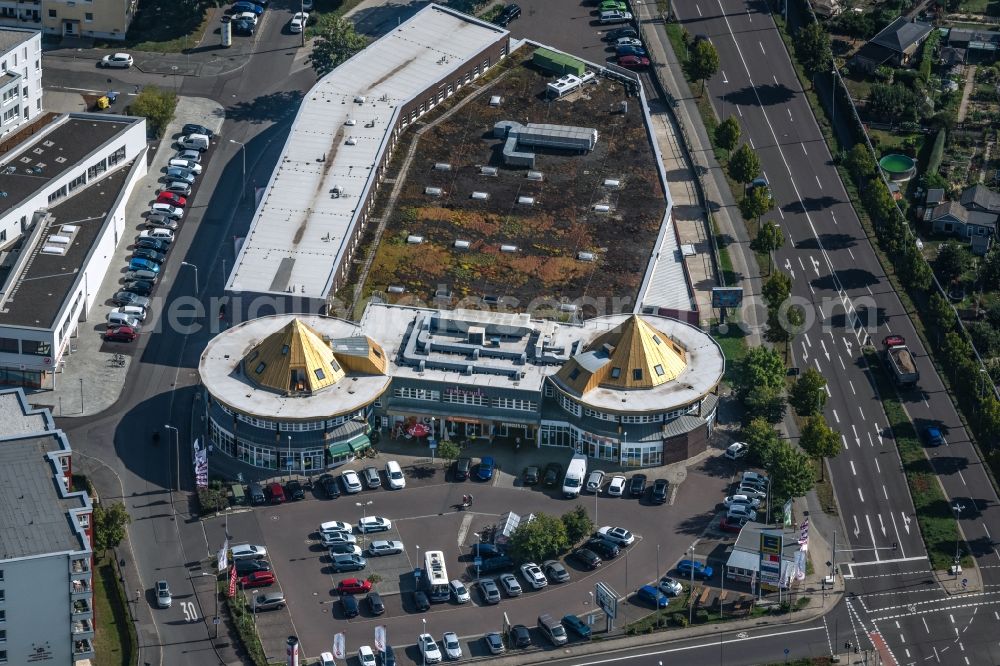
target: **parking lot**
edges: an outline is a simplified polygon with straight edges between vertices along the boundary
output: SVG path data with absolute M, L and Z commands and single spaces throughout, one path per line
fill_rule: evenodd
M 737 465 L 720 457 L 711 457 L 680 473 L 682 483 L 672 483 L 672 503 L 656 506 L 645 499 L 586 494 L 575 500 L 563 500 L 559 488 L 525 487 L 519 478 L 524 465 L 556 460 L 564 465 L 569 454 L 557 449 L 542 449 L 509 456 L 490 482 L 454 482 L 441 465 L 400 457 L 407 481 L 406 489 L 393 491 L 383 488 L 327 499 L 317 485 L 304 501 L 259 507 L 229 516 L 230 544 L 249 542 L 266 545 L 278 582 L 262 591 L 283 591 L 288 608 L 259 614 L 258 627 L 268 655 L 280 655 L 289 632 L 299 636 L 306 656 L 329 650 L 333 634 L 345 631 L 349 655 L 354 655 L 359 645 L 372 644 L 375 625 L 386 625 L 390 643 L 398 647 L 397 656 L 421 662 L 413 643 L 424 629 L 439 639 L 446 630 L 459 634 L 465 655 L 488 655 L 483 634 L 503 629 L 505 613 L 510 623 L 529 626 L 535 647 L 553 648 L 535 629 L 537 615 L 547 612 L 558 619 L 567 614 L 586 616 L 594 611 L 591 594 L 597 581 L 606 582 L 623 598 L 670 571 L 696 540 L 696 558 L 717 557 L 736 536 L 717 531 L 719 513 L 715 503 L 726 494 Z M 541 512 L 558 516 L 579 504 L 585 507 L 597 525 L 619 525 L 636 533 L 636 543 L 595 571 L 585 571 L 573 559 L 564 562 L 572 580 L 534 591 L 517 571 L 524 593 L 515 599 L 503 594 L 499 605 L 485 606 L 475 582 L 476 573 L 470 549 L 483 529 L 496 524 L 502 514 Z M 381 557 L 368 557 L 364 571 L 335 574 L 317 534 L 319 524 L 333 519 L 355 524 L 364 516 L 384 516 L 393 522 L 391 531 L 355 536 L 364 550 L 373 538 L 403 541 L 403 553 Z M 434 603 L 428 612 L 418 612 L 413 603 L 414 574 L 427 550 L 443 550 L 449 579 L 460 579 L 470 588 L 471 603 Z M 366 577 L 378 575 L 374 588 L 385 602 L 386 614 L 374 617 L 360 594 L 360 615 L 347 620 L 335 588 L 341 579 Z M 618 625 L 652 611 L 650 606 L 630 599 L 621 605 Z M 206 522 L 209 543 L 224 540 L 224 520 Z M 471 509 L 460 511 L 462 495 L 472 492 L 476 498 Z M 352 463 L 358 469 L 373 461 L 381 468 L 390 455 L 382 453 L 377 460 Z M 594 629 L 603 629 L 604 619 L 596 615 Z M 648 470 L 650 482 L 665 469 Z M 718 572 L 721 562 L 709 560 Z

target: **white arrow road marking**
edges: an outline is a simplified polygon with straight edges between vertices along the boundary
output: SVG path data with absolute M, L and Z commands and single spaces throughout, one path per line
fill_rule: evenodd
M 786 270 L 790 273 L 793 280 L 793 282 L 795 278 L 794 276 L 794 272 L 792 268 L 791 263 L 789 258 L 786 258 L 785 266 Z
M 721 72 L 722 76 L 722 81 L 724 84 L 728 84 L 729 82 L 724 71 L 724 70 Z
M 901 512 L 901 516 L 903 521 L 905 531 L 909 536 L 910 530 L 910 519 L 905 513 Z
M 883 537 L 887 536 L 886 529 L 881 514 L 878 514 L 879 521 L 882 533 L 883 533 Z
M 826 347 L 825 346 L 825 342 L 821 338 L 820 342 L 821 346 L 826 357 L 829 362 L 830 359 L 830 354 Z
M 819 270 L 820 262 L 811 256 L 810 255 L 810 259 L 813 265 L 814 270 L 818 278 L 819 274 L 820 276 Z
M 855 514 L 854 517 L 853 515 L 855 527 L 854 534 L 856 538 L 857 539 L 860 533 L 860 529 L 857 517 Z
M 876 561 L 880 561 L 874 534 L 868 514 L 866 514 L 866 522 L 871 536 L 872 542 L 875 547 L 873 551 L 874 552 Z
M 807 362 L 808 356 L 808 352 L 807 348 L 806 343 L 805 341 L 800 341 L 803 351 L 803 360 Z
M 846 337 L 842 337 L 843 340 L 847 349 L 847 351 L 848 355 L 853 357 L 852 348 L 853 346 L 850 340 L 849 341 Z

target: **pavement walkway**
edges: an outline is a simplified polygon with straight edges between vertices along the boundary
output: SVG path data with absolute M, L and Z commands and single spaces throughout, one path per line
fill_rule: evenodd
M 957 122 L 961 123 L 965 120 L 967 113 L 969 100 L 975 85 L 975 75 L 977 67 L 975 65 L 971 65 L 966 68 L 965 74 L 966 76 L 961 100 L 957 115 Z
M 78 334 L 55 374 L 53 390 L 40 390 L 28 393 L 28 402 L 34 406 L 51 408 L 54 417 L 76 417 L 97 414 L 110 408 L 120 397 L 136 345 L 119 345 L 112 351 L 103 351 L 104 343 L 100 333 L 104 328 L 105 317 L 113 306 L 109 304 L 111 296 L 121 288 L 119 284 L 132 251 L 133 239 L 143 227 L 140 222 L 151 200 L 155 198 L 163 168 L 174 153 L 171 137 L 177 134 L 184 123 L 191 122 L 203 124 L 216 131 L 220 130 L 224 117 L 224 110 L 217 102 L 203 98 L 179 97 L 176 114 L 167 129 L 162 141 L 148 144 L 152 155 L 148 172 L 135 186 L 125 208 L 127 219 L 133 221 L 126 227 L 128 231 L 120 240 L 87 321 L 80 323 Z M 166 304 L 161 296 L 154 296 L 150 312 L 143 324 L 143 329 L 152 330 L 166 324 L 161 320 Z M 125 354 L 126 364 L 120 367 L 112 364 L 113 352 Z M 156 293 L 165 294 L 170 291 L 161 284 Z M 183 221 L 178 231 L 183 234 Z

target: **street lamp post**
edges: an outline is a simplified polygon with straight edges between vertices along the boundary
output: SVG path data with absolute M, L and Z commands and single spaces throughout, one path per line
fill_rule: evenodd
M 241 193 L 241 199 L 245 197 L 246 164 L 246 147 L 245 143 L 233 139 L 229 139 L 229 142 L 239 145 L 241 147 L 242 159 Z
M 694 570 L 694 555 L 695 547 L 693 545 L 688 548 L 689 558 L 692 566 L 690 567 L 689 608 L 689 625 L 692 623 L 693 619 L 694 587 L 693 588 Z
M 366 519 L 366 514 L 367 506 L 373 504 L 373 500 L 369 500 L 365 502 L 356 502 L 356 506 L 362 508 L 363 512 L 363 519 L 362 523 L 363 525 Z M 362 543 L 364 538 L 367 533 L 363 530 L 361 531 L 362 537 Z M 418 555 L 419 553 L 419 545 L 418 547 Z
M 956 552 L 954 562 L 954 567 L 953 571 L 956 576 L 960 573 L 960 545 L 961 535 L 960 526 L 956 524 Z M 956 515 L 956 522 L 960 521 L 960 514 L 966 507 L 956 502 L 952 507 Z
M 421 650 L 423 661 L 423 666 L 426 666 L 426 653 L 421 643 Z M 426 618 L 422 618 L 422 633 L 426 635 Z
M 174 435 L 176 470 L 176 490 L 180 492 L 179 465 L 179 433 L 176 427 L 169 425 L 164 425 L 165 429 L 173 430 Z M 170 487 L 174 487 L 172 483 Z M 172 495 L 171 500 L 172 502 Z
M 213 618 L 214 630 L 214 638 L 218 638 L 219 617 L 218 606 L 218 602 L 219 592 L 217 582 L 218 584 L 218 575 L 201 571 L 200 576 L 206 576 L 214 578 L 213 587 L 213 593 L 215 601 L 215 610 Z
M 195 264 L 184 261 L 182 261 L 180 266 L 186 266 L 194 268 L 195 278 L 195 294 L 196 298 L 199 292 L 198 268 Z
M 287 438 L 286 467 L 288 473 L 288 477 L 290 481 L 291 478 L 292 463 L 291 448 L 291 435 L 288 435 Z

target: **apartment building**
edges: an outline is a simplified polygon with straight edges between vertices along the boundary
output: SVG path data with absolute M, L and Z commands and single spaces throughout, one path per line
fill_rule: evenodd
M 137 8 L 138 0 L 1 0 L 0 5 L 0 26 L 26 28 L 30 27 L 50 35 L 123 40 Z
M 37 29 L 15 28 L 0 28 L 0 138 L 21 126 L 28 123 L 42 112 L 41 54 L 41 34 Z
M 0 505 L 5 509 L 0 514 L 0 664 L 46 663 L 84 666 L 94 658 L 94 614 L 92 584 L 92 506 L 86 491 L 72 491 L 72 453 L 65 434 L 55 426 L 50 411 L 30 408 L 21 389 L 0 390 Z

